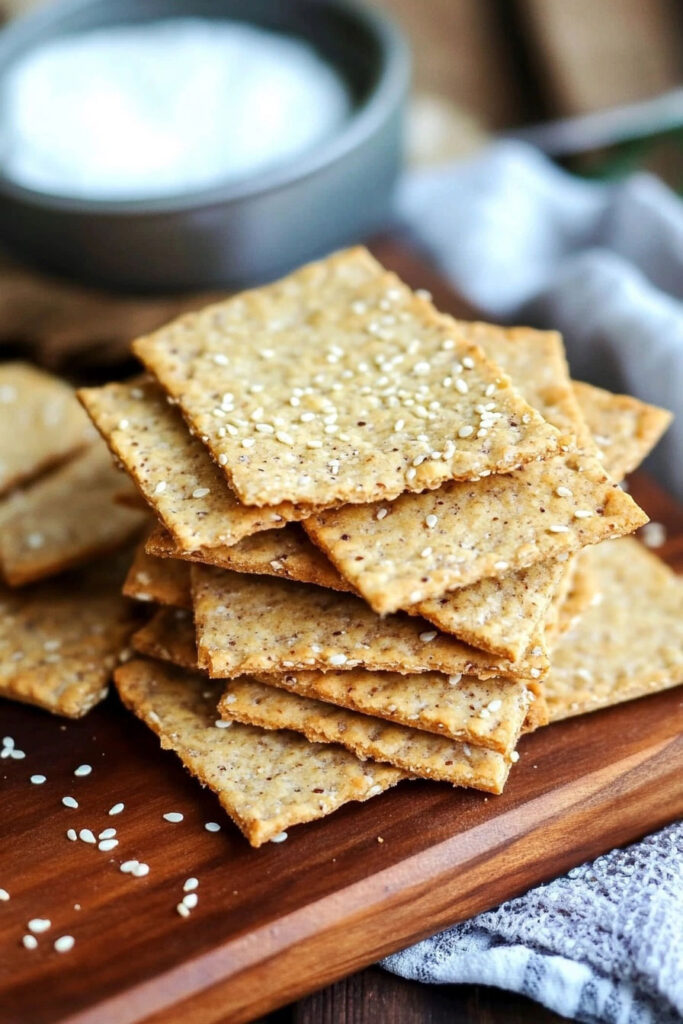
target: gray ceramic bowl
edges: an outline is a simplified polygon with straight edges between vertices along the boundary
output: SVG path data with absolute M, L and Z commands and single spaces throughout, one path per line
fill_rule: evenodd
M 387 224 L 393 189 L 401 163 L 403 111 L 409 76 L 409 57 L 403 39 L 391 22 L 354 0 L 67 0 L 18 20 L 0 34 L 0 81 L 12 61 L 35 45 L 59 36 L 110 24 L 134 23 L 179 16 L 238 19 L 305 38 L 343 74 L 354 99 L 353 112 L 337 134 L 310 154 L 246 181 L 163 199 L 115 202 L 71 200 L 20 187 L 0 173 L 0 241 L 41 267 L 102 285 L 141 292 L 240 286 L 267 280 L 298 264 L 375 232 Z

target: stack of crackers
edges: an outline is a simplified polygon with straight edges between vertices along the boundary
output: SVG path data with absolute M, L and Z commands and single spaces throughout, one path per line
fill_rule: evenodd
M 67 716 L 79 717 L 105 696 L 112 670 L 139 619 L 120 591 L 131 556 L 124 550 L 145 526 L 146 515 L 114 505 L 114 496 L 122 491 L 122 478 L 69 385 L 25 363 L 0 364 L 0 632 L 0 695 L 33 703 Z
M 121 699 L 210 788 L 253 845 L 283 838 L 287 827 L 327 815 L 348 800 L 367 800 L 403 779 L 421 777 L 500 794 L 517 759 L 519 736 L 548 722 L 674 685 L 683 679 L 683 583 L 628 535 L 648 519 L 619 483 L 657 442 L 671 418 L 665 411 L 571 381 L 559 334 L 459 322 L 437 311 L 425 293 L 415 293 L 362 249 L 353 249 L 304 268 L 283 280 L 185 316 L 132 345 L 147 374 L 131 382 L 81 390 L 78 397 L 138 492 L 120 489 L 119 508 L 144 503 L 155 519 L 128 572 L 123 593 L 158 607 L 131 640 L 137 654 L 114 672 Z

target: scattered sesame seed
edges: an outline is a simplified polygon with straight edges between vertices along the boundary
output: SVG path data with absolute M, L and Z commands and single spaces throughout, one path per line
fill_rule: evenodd
M 281 843 L 287 840 L 289 834 L 285 831 L 282 831 L 271 839 L 270 841 L 274 843 Z
M 423 288 L 419 288 L 421 289 L 416 289 L 415 294 L 420 298 L 429 301 L 431 300 L 432 296 L 431 292 Z
M 154 489 L 154 494 L 161 494 L 166 490 L 167 484 L 165 480 L 160 480 L 156 485 Z
M 495 392 L 496 388 L 495 384 L 491 383 L 486 387 L 485 392 L 485 396 L 488 397 L 492 396 Z
M 589 518 L 593 516 L 593 512 L 590 510 L 582 510 L 578 509 L 580 510 L 575 510 L 574 515 L 575 518 L 580 519 Z
M 345 664 L 347 660 L 347 656 L 341 653 L 331 655 L 328 659 L 328 662 L 332 665 L 341 665 Z
M 495 699 L 488 703 L 488 710 L 491 712 L 495 712 L 499 710 L 502 706 L 502 699 Z
M 206 496 L 210 493 L 210 488 L 204 487 L 197 487 L 192 493 L 192 497 L 197 499 L 202 498 Z
M 667 536 L 666 529 L 662 523 L 652 521 L 643 526 L 640 532 L 640 536 L 643 542 L 647 547 L 652 549 L 660 547 L 666 542 Z
M 565 486 L 558 486 L 555 492 L 557 496 L 562 497 L 569 498 L 573 496 L 573 493 L 571 489 Z
M 253 438 L 244 438 L 241 443 L 243 448 L 250 448 L 254 446 L 255 442 Z
M 119 802 L 111 807 L 108 813 L 110 816 L 119 814 L 123 811 L 125 806 L 123 802 Z
M 565 525 L 558 524 L 554 524 L 549 527 L 549 531 L 555 533 L 564 533 L 569 532 L 569 527 Z
M 71 796 L 66 796 L 62 798 L 62 804 L 69 808 L 75 809 L 79 807 L 78 801 Z
M 112 838 L 117 834 L 117 829 L 109 827 L 103 830 L 98 834 L 98 840 L 104 840 Z
M 25 934 L 22 939 L 22 943 L 25 948 L 31 950 L 35 949 L 38 945 L 38 942 L 34 935 L 29 934 Z
M 474 362 L 473 358 L 469 356 L 465 356 L 462 360 L 462 364 L 464 368 L 470 369 L 474 368 Z
M 74 774 L 77 777 L 85 777 L 91 774 L 92 770 L 92 766 L 88 764 L 82 764 L 75 769 Z
M 98 849 L 103 852 L 109 852 L 115 848 L 118 844 L 118 840 L 114 838 L 109 838 L 103 840 L 98 843 Z
M 377 510 L 375 518 L 379 521 L 383 520 L 388 514 L 389 509 L 382 507 Z
M 438 521 L 438 517 L 433 514 L 428 514 L 425 519 L 425 524 L 428 528 L 432 529 L 437 525 Z
M 412 481 L 416 476 L 416 469 L 411 467 L 407 470 L 406 474 L 406 478 L 408 481 Z
M 419 634 L 419 638 L 421 642 L 427 643 L 432 641 L 436 638 L 437 634 L 436 629 L 431 631 L 426 631 Z
M 494 569 L 499 571 L 503 571 L 507 569 L 509 565 L 509 563 L 505 561 L 501 560 L 494 563 Z
M 459 428 L 458 433 L 459 438 L 466 438 L 470 436 L 474 433 L 474 428 L 469 425 L 464 425 Z
M 186 880 L 183 885 L 183 891 L 187 893 L 195 890 L 199 887 L 199 882 L 197 878 L 192 876 L 187 879 Z
M 132 873 L 134 868 L 140 864 L 137 860 L 129 860 L 124 862 L 120 866 L 120 871 L 123 873 Z
M 471 749 L 468 744 L 463 744 L 463 750 L 464 752 L 467 757 L 471 757 Z
M 188 892 L 183 898 L 182 902 L 188 909 L 193 909 L 197 906 L 198 902 L 198 894 L 195 892 Z
M 231 727 L 234 722 L 226 720 L 220 719 L 214 722 L 215 727 L 219 729 L 225 729 Z
M 228 359 L 226 355 L 222 353 L 216 353 L 212 356 L 214 364 L 221 365 L 228 365 Z
M 76 841 L 78 838 L 78 834 L 74 828 L 69 828 L 66 833 L 67 838 L 72 841 Z
M 5 902 L 10 900 L 10 895 L 8 891 L 4 888 L 0 888 L 0 900 Z
M 420 554 L 422 558 L 428 558 L 432 553 L 432 547 L 428 546 L 422 550 Z
M 520 757 L 519 753 L 515 750 L 510 755 L 510 760 L 514 763 L 518 762 L 520 758 Z
M 45 919 L 36 918 L 29 920 L 27 926 L 30 932 L 37 934 L 43 933 L 51 928 L 51 923 L 50 919 Z
M 30 782 L 35 785 L 42 785 L 46 780 L 46 776 L 41 774 L 35 774 L 30 777 Z
M 186 918 L 190 916 L 190 910 L 185 904 L 181 902 L 181 903 L 177 904 L 176 909 L 177 913 L 182 917 Z
M 73 947 L 75 943 L 74 937 L 69 935 L 65 935 L 58 938 L 54 943 L 54 948 L 56 952 L 61 953 L 69 952 Z
M 278 430 L 275 434 L 275 439 L 286 445 L 290 446 L 294 444 L 294 440 L 290 434 L 282 430 Z
M 228 457 L 225 453 L 221 453 L 218 457 L 218 461 L 221 466 L 225 466 L 226 465 L 228 461 Z
M 91 829 L 84 828 L 79 831 L 79 838 L 84 842 L 90 844 L 95 844 L 96 840 L 95 836 Z
M 129 424 L 129 420 L 124 418 L 118 421 L 118 428 L 122 430 L 126 430 L 128 428 Z
M 184 816 L 181 812 L 167 812 L 162 815 L 163 819 L 171 823 L 178 823 L 184 820 Z
M 411 592 L 409 600 L 409 604 L 414 604 L 422 600 L 422 594 L 420 590 L 415 590 Z
M 462 673 L 454 674 L 448 676 L 448 681 L 449 685 L 454 686 L 458 685 L 462 678 Z
M 143 862 L 137 862 L 132 869 L 131 873 L 136 877 L 143 877 L 149 874 L 150 869 L 148 864 Z
M 205 830 L 212 832 L 217 832 L 221 830 L 221 826 L 215 822 L 207 822 L 204 826 Z

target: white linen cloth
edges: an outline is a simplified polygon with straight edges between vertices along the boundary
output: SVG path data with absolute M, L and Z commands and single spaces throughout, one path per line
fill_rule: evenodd
M 573 375 L 673 409 L 678 419 L 653 459 L 653 468 L 667 486 L 683 497 L 683 209 L 675 196 L 653 178 L 641 174 L 615 186 L 583 182 L 558 169 L 536 151 L 521 143 L 505 142 L 494 146 L 472 161 L 409 176 L 399 196 L 400 217 L 413 240 L 466 297 L 490 319 L 560 329 L 564 335 Z M 669 827 L 624 850 L 616 850 L 473 919 L 453 927 L 383 961 L 389 971 L 425 982 L 487 984 L 525 994 L 568 1018 L 599 1024 L 671 1024 L 683 1020 L 683 824 Z
M 672 492 L 683 498 L 683 204 L 656 178 L 642 173 L 615 185 L 582 181 L 560 170 L 536 150 L 520 142 L 500 142 L 472 160 L 433 170 L 415 172 L 406 178 L 399 196 L 399 215 L 413 239 L 464 296 L 493 321 L 557 328 L 564 334 L 573 376 L 671 408 L 677 418 L 651 459 L 651 469 Z

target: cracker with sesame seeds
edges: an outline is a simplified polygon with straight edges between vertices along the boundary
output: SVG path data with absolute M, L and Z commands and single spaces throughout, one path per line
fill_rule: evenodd
M 131 639 L 131 646 L 138 653 L 174 664 L 180 667 L 194 670 L 198 670 L 198 663 L 193 620 L 191 612 L 184 608 L 162 607 L 157 609 L 148 622 L 134 633 Z
M 670 425 L 673 417 L 669 411 L 643 402 L 631 396 L 615 394 L 582 382 L 574 382 L 574 389 L 586 422 L 598 447 L 600 459 L 608 473 L 618 482 L 638 466 L 655 446 Z
M 88 449 L 45 477 L 0 503 L 0 572 L 11 586 L 18 586 L 63 571 L 121 547 L 141 531 L 147 519 L 145 514 L 113 504 L 113 495 L 122 488 L 121 473 L 113 466 L 109 452 L 98 438 Z
M 0 696 L 41 707 L 55 714 L 73 718 L 81 717 L 106 696 L 110 675 L 136 624 L 133 606 L 120 595 L 121 582 L 125 573 L 124 559 L 110 559 L 71 573 L 57 581 L 42 582 L 20 591 L 0 586 Z
M 66 460 L 93 441 L 95 434 L 77 401 L 73 389 L 66 383 L 26 363 L 12 362 L 0 365 L 0 494 L 37 476 L 46 470 Z
M 121 461 L 145 499 L 183 550 L 234 544 L 244 537 L 261 530 L 269 530 L 284 526 L 287 521 L 310 515 L 310 507 L 298 508 L 289 502 L 269 509 L 246 508 L 230 489 L 223 474 L 201 442 L 190 433 L 177 409 L 168 402 L 161 388 L 153 381 L 142 379 L 127 383 L 79 390 L 78 396 L 115 456 Z
M 288 501 L 316 506 L 345 502 L 360 503 L 434 487 L 449 479 L 470 479 L 484 472 L 505 472 L 557 450 L 558 434 L 520 396 L 503 372 L 431 305 L 383 267 L 365 250 L 357 247 L 307 266 L 278 282 L 237 296 L 180 319 L 134 343 L 132 349 L 172 397 L 225 472 L 232 488 L 244 504 L 262 506 Z M 493 403 L 483 437 L 476 406 Z
M 123 703 L 158 735 L 162 748 L 174 750 L 190 773 L 216 794 L 223 808 L 255 848 L 276 837 L 291 826 L 325 817 L 349 801 L 366 801 L 408 777 L 395 767 L 362 761 L 340 746 L 313 743 L 291 731 L 271 731 L 237 723 L 226 729 L 215 728 L 217 703 L 224 686 L 210 683 L 203 676 L 137 658 L 116 670 L 115 681 Z
M 251 576 L 207 566 L 192 565 L 191 581 L 199 663 L 210 675 L 229 678 L 245 673 L 279 673 L 294 669 L 364 668 L 409 673 L 433 670 L 451 673 L 466 672 L 484 678 L 501 675 L 516 678 L 526 674 L 538 677 L 547 669 L 547 659 L 543 654 L 515 664 L 490 654 L 462 644 L 456 638 L 444 635 L 419 618 L 399 615 L 381 620 L 360 598 L 313 586 L 267 577 Z
M 352 669 L 345 671 L 287 673 L 282 675 L 263 674 L 256 677 L 261 683 L 343 708 L 382 718 L 395 724 L 487 748 L 509 756 L 515 745 L 523 724 L 528 725 L 532 703 L 541 696 L 536 683 L 533 692 L 524 682 L 496 679 L 484 681 L 471 677 L 447 676 L 436 672 L 408 675 Z M 134 634 L 131 645 L 140 654 L 170 662 L 181 667 L 197 669 L 197 657 L 194 631 L 189 617 L 175 615 L 170 608 L 158 611 L 148 624 Z
M 320 511 L 304 522 L 306 531 L 374 610 L 382 614 L 409 607 L 485 578 L 501 578 L 529 566 L 564 558 L 588 544 L 632 532 L 648 520 L 642 510 L 608 477 L 598 459 L 570 381 L 560 336 L 553 332 L 498 328 L 487 324 L 456 324 L 510 373 L 524 395 L 541 406 L 541 411 L 560 431 L 565 452 L 525 466 L 509 474 L 487 476 L 476 482 L 453 481 L 419 495 L 404 494 L 392 501 Z
M 146 543 L 147 553 L 167 559 L 179 559 L 210 565 L 243 573 L 273 576 L 298 582 L 313 584 L 342 592 L 352 592 L 351 586 L 345 578 L 341 576 L 321 551 L 311 542 L 298 524 L 290 523 L 284 529 L 264 531 L 245 538 L 234 545 L 187 552 L 182 551 L 163 527 L 157 526 L 151 533 Z
M 159 558 L 145 552 L 145 545 L 142 541 L 136 548 L 133 560 L 123 585 L 124 595 L 140 601 L 157 603 L 174 607 L 191 609 L 190 573 L 189 568 L 184 562 L 168 558 Z
M 247 676 L 231 683 L 218 705 L 219 712 L 226 721 L 235 721 L 267 729 L 287 729 L 302 733 L 309 741 L 341 745 L 363 761 L 368 759 L 392 765 L 416 776 L 499 794 L 503 791 L 510 765 L 499 753 L 384 721 L 268 686 Z
M 635 540 L 629 538 L 599 545 L 585 554 L 595 575 L 600 600 L 591 604 L 571 631 L 559 640 L 553 655 L 553 664 L 544 686 L 551 721 L 595 710 L 672 687 L 683 683 L 683 580 Z

